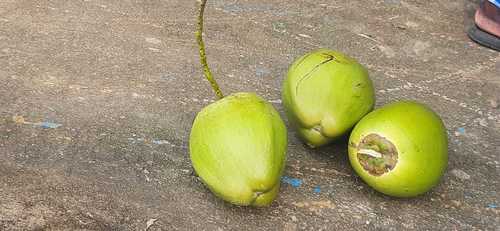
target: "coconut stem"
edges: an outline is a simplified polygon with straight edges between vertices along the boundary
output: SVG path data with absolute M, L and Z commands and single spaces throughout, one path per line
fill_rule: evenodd
M 371 149 L 360 149 L 359 148 L 358 153 L 368 155 L 375 158 L 381 158 L 382 156 L 382 154 L 381 153 Z
M 221 91 L 219 87 L 212 74 L 207 62 L 205 47 L 203 39 L 203 18 L 206 2 L 208 0 L 197 0 L 199 1 L 196 1 L 200 3 L 198 19 L 198 28 L 196 32 L 196 37 L 198 44 L 199 48 L 200 60 L 204 70 L 204 74 L 207 80 L 210 82 L 211 86 L 215 93 L 218 99 L 222 99 L 224 96 Z

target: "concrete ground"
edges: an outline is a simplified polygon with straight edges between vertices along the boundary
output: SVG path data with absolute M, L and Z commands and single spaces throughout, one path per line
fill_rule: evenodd
M 283 181 L 280 195 L 270 207 L 258 209 L 231 206 L 213 196 L 192 173 L 187 146 L 191 124 L 197 112 L 215 99 L 207 82 L 203 79 L 194 38 L 196 1 L 176 0 L 1 0 L 0 8 L 0 230 L 146 230 L 181 230 L 500 230 L 499 168 L 500 154 L 500 54 L 479 46 L 469 40 L 464 32 L 476 3 L 459 1 L 384 0 L 380 1 L 346 0 L 319 1 L 291 0 L 210 0 L 206 14 L 206 39 L 210 64 L 224 92 L 255 91 L 268 100 L 283 114 L 279 88 L 289 64 L 303 53 L 321 47 L 336 49 L 355 57 L 368 68 L 377 90 L 377 106 L 400 99 L 412 99 L 426 103 L 441 115 L 449 132 L 449 167 L 440 185 L 425 195 L 412 199 L 394 199 L 375 192 L 354 174 L 347 159 L 345 140 L 318 150 L 312 150 L 303 145 L 290 128 L 286 176 L 302 183 L 294 186 Z

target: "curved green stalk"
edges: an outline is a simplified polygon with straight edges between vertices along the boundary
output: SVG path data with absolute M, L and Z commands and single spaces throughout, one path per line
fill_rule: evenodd
M 196 32 L 196 38 L 198 43 L 201 63 L 204 69 L 204 74 L 206 78 L 210 83 L 214 91 L 218 98 L 218 99 L 222 99 L 224 96 L 221 91 L 218 84 L 217 83 L 213 77 L 213 76 L 207 62 L 205 47 L 203 39 L 203 18 L 206 2 L 208 0 L 198 0 L 199 4 L 200 3 L 198 19 L 198 28 Z

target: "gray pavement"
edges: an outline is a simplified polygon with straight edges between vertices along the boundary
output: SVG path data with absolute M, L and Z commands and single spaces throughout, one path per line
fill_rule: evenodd
M 464 32 L 475 2 L 396 0 L 374 1 L 350 0 L 315 1 L 271 0 L 210 0 L 206 14 L 206 39 L 209 62 L 224 92 L 254 91 L 271 102 L 284 115 L 280 97 L 280 85 L 290 63 L 305 52 L 322 47 L 340 50 L 356 58 L 368 68 L 377 90 L 377 106 L 400 99 L 412 99 L 426 103 L 441 115 L 449 132 L 449 167 L 440 185 L 421 197 L 410 199 L 395 199 L 380 194 L 371 189 L 355 175 L 347 160 L 345 140 L 318 150 L 307 149 L 297 138 L 293 130 L 289 130 L 289 145 L 286 176 L 300 180 L 300 186 L 283 182 L 281 192 L 271 207 L 257 209 L 231 206 L 216 198 L 192 175 L 187 146 L 191 123 L 198 111 L 216 98 L 203 78 L 194 37 L 196 5 L 194 0 L 1 0 L 0 9 L 0 230 L 145 230 L 149 221 L 149 230 L 491 230 L 500 230 L 499 174 L 500 148 L 500 54 L 479 46 L 469 40 Z

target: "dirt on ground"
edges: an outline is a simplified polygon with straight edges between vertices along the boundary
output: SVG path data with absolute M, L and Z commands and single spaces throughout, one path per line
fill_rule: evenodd
M 339 50 L 355 58 L 368 68 L 376 89 L 377 107 L 401 99 L 417 100 L 428 105 L 441 116 L 448 130 L 449 142 L 449 166 L 440 184 L 425 195 L 410 199 L 397 199 L 382 195 L 369 187 L 352 171 L 347 156 L 346 138 L 324 148 L 310 149 L 298 139 L 294 130 L 290 128 L 287 165 L 279 196 L 269 208 L 236 207 L 222 201 L 209 192 L 192 172 L 188 148 L 188 140 L 192 121 L 199 110 L 216 99 L 203 77 L 194 37 L 197 1 L 175 0 L 1 0 L 0 9 L 0 230 L 427 230 L 500 230 L 499 174 L 500 148 L 500 54 L 471 42 L 465 32 L 477 2 L 396 0 L 373 1 L 351 0 L 314 1 L 296 0 L 209 0 L 206 13 L 205 34 L 209 62 L 225 94 L 242 91 L 256 92 L 275 106 L 285 119 L 280 93 L 282 82 L 289 65 L 304 53 L 319 48 Z

